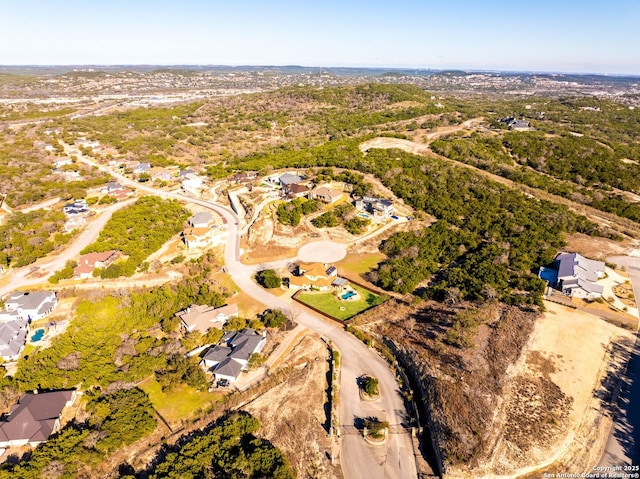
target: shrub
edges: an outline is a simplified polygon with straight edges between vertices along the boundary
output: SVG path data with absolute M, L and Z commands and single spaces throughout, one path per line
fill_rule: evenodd
M 267 269 L 260 271 L 256 274 L 256 281 L 262 286 L 269 289 L 281 287 L 282 280 L 273 269 Z

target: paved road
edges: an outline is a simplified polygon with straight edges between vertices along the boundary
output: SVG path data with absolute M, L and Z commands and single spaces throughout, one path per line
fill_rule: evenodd
M 129 200 L 112 205 L 105 209 L 83 232 L 71 245 L 53 259 L 40 261 L 32 265 L 12 271 L 9 284 L 0 288 L 0 298 L 12 291 L 17 290 L 46 281 L 52 274 L 64 267 L 67 261 L 75 259 L 83 249 L 95 240 L 104 226 L 111 217 L 114 212 L 132 203 L 135 200 Z M 30 270 L 35 266 L 39 267 L 38 272 L 47 274 L 37 277 L 28 277 Z
M 225 250 L 225 262 L 227 270 L 239 288 L 269 308 L 277 308 L 291 313 L 297 322 L 331 340 L 341 352 L 341 375 L 339 409 L 340 424 L 353 425 L 358 418 L 376 416 L 394 425 L 409 423 L 407 413 L 394 375 L 386 364 L 375 351 L 371 350 L 337 324 L 321 317 L 296 304 L 290 304 L 271 294 L 255 283 L 251 278 L 259 266 L 242 264 L 239 259 L 240 243 L 240 233 L 237 216 L 226 207 L 177 193 L 162 191 L 133 181 L 81 155 L 77 148 L 66 145 L 67 154 L 76 154 L 80 160 L 97 167 L 117 178 L 122 184 L 167 198 L 172 198 L 198 205 L 218 213 L 225 221 L 228 227 L 228 238 Z M 391 434 L 385 446 L 370 446 L 358 435 L 343 436 L 341 443 L 341 463 L 345 479 L 399 479 L 418 477 L 410 434 Z M 379 379 L 381 399 L 375 402 L 364 402 L 360 401 L 356 378 L 364 374 L 373 375 Z M 286 261 L 278 263 L 285 265 Z
M 619 397 L 616 406 L 614 422 L 602 457 L 598 465 L 608 467 L 613 466 L 640 465 L 640 410 L 638 406 L 640 402 L 640 336 L 637 331 L 635 346 L 630 359 L 625 377 L 621 378 L 623 382 Z M 619 266 L 624 266 L 629 274 L 632 284 L 635 297 L 640 299 L 640 259 L 627 256 L 618 256 L 607 259 Z

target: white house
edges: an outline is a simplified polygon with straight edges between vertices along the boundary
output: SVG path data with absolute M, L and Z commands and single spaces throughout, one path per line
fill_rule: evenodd
M 193 228 L 205 228 L 211 225 L 213 221 L 214 217 L 210 212 L 206 211 L 199 211 L 191 217 L 188 221 L 189 225 Z
M 357 201 L 355 205 L 357 209 L 361 210 L 380 217 L 388 217 L 392 215 L 394 211 L 393 202 L 389 200 L 366 196 Z
M 10 294 L 9 298 L 5 302 L 5 311 L 0 314 L 0 319 L 3 316 L 8 319 L 10 317 L 21 319 L 26 319 L 30 321 L 34 321 L 45 317 L 53 311 L 57 305 L 58 301 L 55 292 L 29 292 L 17 291 Z
M 591 299 L 596 299 L 602 296 L 604 290 L 603 286 L 597 283 L 598 280 L 604 277 L 606 269 L 604 262 L 592 260 L 584 257 L 576 253 L 564 253 L 558 255 L 555 260 L 558 272 L 558 288 L 566 294 L 570 296 Z

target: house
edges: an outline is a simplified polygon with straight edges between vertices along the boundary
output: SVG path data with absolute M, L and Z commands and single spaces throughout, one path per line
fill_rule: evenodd
M 111 181 L 106 184 L 100 191 L 102 193 L 114 197 L 120 201 L 130 196 L 133 192 L 133 191 L 123 186 L 116 182 Z
M 291 185 L 299 183 L 303 181 L 303 178 L 297 175 L 289 173 L 285 173 L 279 177 L 279 181 L 280 185 L 284 188 Z
M 81 215 L 86 215 L 90 211 L 86 200 L 80 199 L 68 204 L 63 207 L 63 211 L 67 217 Z
M 103 194 L 112 194 L 117 191 L 124 189 L 124 187 L 117 182 L 111 181 L 99 190 Z
M 149 162 L 139 162 L 133 169 L 134 173 L 140 174 L 141 173 L 146 172 L 150 172 L 151 168 L 151 166 Z
M 243 172 L 237 173 L 233 175 L 232 180 L 235 183 L 239 183 L 243 184 L 252 182 L 258 178 L 258 172 L 254 171 L 245 171 Z
M 152 180 L 167 181 L 171 181 L 172 177 L 171 173 L 161 167 L 154 167 L 149 170 L 149 172 Z
M 10 411 L 0 422 L 0 447 L 3 448 L 28 445 L 34 447 L 43 442 L 60 429 L 60 418 L 64 409 L 73 405 L 76 395 L 74 390 L 57 391 L 23 394 L 15 405 L 11 407 Z
M 73 216 L 68 218 L 64 225 L 64 229 L 67 233 L 80 228 L 86 225 L 86 218 L 79 216 Z
M 200 191 L 204 186 L 205 178 L 192 173 L 191 173 L 184 176 L 182 182 L 181 189 L 186 192 L 196 195 L 199 195 Z
M 30 292 L 16 291 L 11 293 L 5 303 L 5 310 L 0 313 L 0 320 L 5 319 L 26 319 L 29 321 L 34 321 L 45 317 L 51 313 L 56 307 L 58 302 L 57 297 L 55 292 L 48 291 L 38 292 Z
M 310 193 L 309 198 L 319 200 L 329 204 L 335 203 L 338 200 L 343 196 L 343 193 L 335 190 L 332 190 L 324 186 L 316 188 Z
M 189 217 L 188 224 L 193 228 L 205 228 L 209 226 L 213 221 L 214 217 L 210 212 L 206 211 L 199 211 L 190 218 Z
M 525 120 L 518 120 L 511 122 L 509 125 L 509 129 L 515 131 L 526 131 L 531 130 L 530 122 L 529 122 Z
M 59 159 L 54 161 L 54 164 L 55 168 L 60 168 L 64 166 L 71 165 L 73 164 L 72 160 L 69 158 L 61 158 Z
M 214 327 L 221 329 L 231 317 L 238 317 L 238 306 L 235 304 L 215 308 L 215 307 L 204 305 L 193 305 L 175 314 L 181 321 L 181 326 L 185 333 L 196 330 L 204 334 L 211 328 Z
M 27 319 L 11 319 L 0 322 L 0 358 L 5 361 L 16 361 L 19 357 L 26 343 L 26 339 L 29 331 L 29 323 Z
M 283 192 L 289 199 L 305 197 L 310 190 L 308 187 L 300 184 L 294 183 L 283 188 Z
M 557 287 L 564 293 L 570 296 L 591 299 L 595 299 L 602 296 L 604 289 L 602 285 L 596 283 L 599 279 L 604 277 L 606 269 L 604 262 L 588 259 L 576 253 L 562 253 L 557 256 L 554 262 L 558 272 L 557 279 Z
M 88 140 L 84 137 L 80 137 L 75 140 L 75 144 L 83 148 L 87 148 L 94 149 L 94 150 L 100 146 L 100 142 L 96 140 Z
M 107 267 L 115 261 L 119 257 L 119 252 L 114 250 L 109 250 L 104 252 L 96 252 L 90 253 L 80 256 L 77 266 L 74 269 L 74 273 L 73 277 L 76 279 L 84 279 L 92 277 L 93 272 L 95 268 L 103 268 Z
M 332 290 L 334 286 L 338 286 L 334 283 L 337 278 L 337 269 L 333 266 L 328 267 L 320 263 L 301 263 L 297 268 L 296 274 L 290 277 L 289 282 L 290 287 L 298 289 L 308 290 L 313 288 L 322 291 L 328 291 Z
M 394 209 L 392 201 L 378 198 L 366 196 L 356 202 L 355 206 L 359 210 L 367 212 L 375 216 L 387 218 L 393 215 Z
M 182 233 L 182 238 L 185 244 L 189 249 L 193 248 L 213 246 L 216 242 L 215 234 L 215 230 L 209 227 L 202 227 L 198 228 L 187 228 Z
M 210 349 L 203 357 L 202 363 L 208 368 L 211 368 L 216 380 L 224 379 L 232 383 L 236 381 L 240 373 L 247 369 L 249 359 L 252 354 L 261 352 L 266 342 L 266 331 L 261 334 L 250 328 L 246 328 L 232 335 L 225 335 L 219 344 Z

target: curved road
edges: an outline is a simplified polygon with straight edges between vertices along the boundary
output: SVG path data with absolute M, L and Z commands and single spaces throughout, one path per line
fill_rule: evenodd
M 65 267 L 66 262 L 73 259 L 80 254 L 82 250 L 96 239 L 103 228 L 114 212 L 122 208 L 131 204 L 135 200 L 131 199 L 123 202 L 112 205 L 105 209 L 82 233 L 72 244 L 54 258 L 48 261 L 32 265 L 15 270 L 11 272 L 11 279 L 8 285 L 0 288 L 0 298 L 2 298 L 9 292 L 40 283 L 46 280 L 57 271 Z M 45 275 L 37 277 L 28 277 L 34 266 L 38 267 L 40 272 L 46 272 Z
M 244 265 L 239 258 L 241 232 L 238 225 L 238 218 L 230 210 L 220 205 L 176 193 L 159 190 L 133 181 L 85 157 L 75 148 L 65 144 L 66 153 L 75 154 L 80 160 L 98 168 L 117 178 L 122 184 L 163 197 L 192 203 L 214 211 L 225 220 L 228 226 L 228 236 L 225 252 L 225 261 L 228 272 L 234 281 L 243 291 L 262 303 L 268 308 L 276 308 L 291 312 L 297 322 L 331 340 L 341 352 L 341 372 L 339 410 L 340 425 L 353 426 L 357 419 L 372 416 L 388 421 L 392 425 L 407 424 L 409 419 L 395 377 L 384 360 L 360 341 L 333 322 L 324 319 L 299 305 L 288 303 L 264 290 L 253 281 L 252 277 L 259 266 Z M 417 472 L 411 436 L 408 432 L 391 434 L 385 446 L 372 446 L 367 444 L 359 434 L 343 435 L 341 439 L 341 463 L 344 476 L 349 479 L 392 479 L 417 478 Z M 360 401 L 356 379 L 364 374 L 373 375 L 379 379 L 381 398 L 373 403 Z

